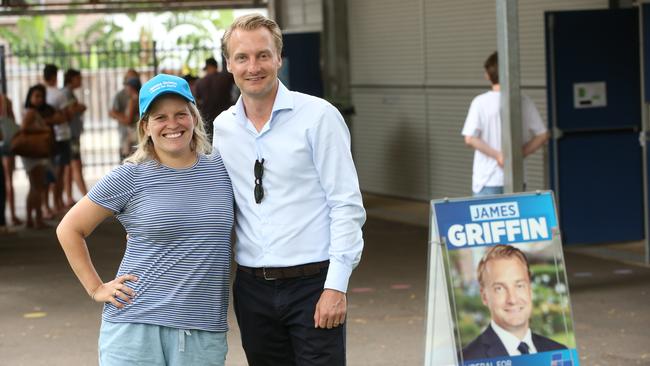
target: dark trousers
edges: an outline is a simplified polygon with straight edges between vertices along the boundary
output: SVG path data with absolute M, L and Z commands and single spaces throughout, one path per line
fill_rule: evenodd
M 324 268 L 320 274 L 296 278 L 269 281 L 238 270 L 233 287 L 234 308 L 241 334 L 243 348 L 250 366 L 301 366 L 312 365 L 345 366 L 345 325 L 330 329 L 314 328 L 314 317 L 315 307 L 321 295 L 328 268 Z

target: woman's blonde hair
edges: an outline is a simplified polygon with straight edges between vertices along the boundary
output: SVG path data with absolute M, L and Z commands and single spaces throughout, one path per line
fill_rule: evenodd
M 140 119 L 137 123 L 137 131 L 138 143 L 136 146 L 136 151 L 125 159 L 123 163 L 131 163 L 138 164 L 150 160 L 160 161 L 155 151 L 153 141 L 145 132 L 145 124 L 147 123 L 151 113 L 157 103 L 158 103 L 164 98 L 174 94 L 162 96 L 152 103 L 148 110 Z M 200 154 L 208 154 L 212 151 L 212 147 L 208 139 L 205 129 L 204 124 L 199 111 L 195 104 L 186 100 L 190 112 L 195 122 L 192 139 L 190 143 L 190 149 Z

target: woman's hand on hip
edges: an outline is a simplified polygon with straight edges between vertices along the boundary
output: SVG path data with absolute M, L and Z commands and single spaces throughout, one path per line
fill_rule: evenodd
M 125 307 L 125 304 L 116 299 L 120 299 L 128 304 L 132 303 L 133 299 L 136 295 L 135 291 L 124 283 L 127 281 L 135 282 L 139 279 L 135 276 L 130 274 L 126 274 L 118 277 L 111 281 L 101 285 L 95 290 L 91 296 L 92 299 L 97 302 L 101 302 L 110 303 L 119 308 Z

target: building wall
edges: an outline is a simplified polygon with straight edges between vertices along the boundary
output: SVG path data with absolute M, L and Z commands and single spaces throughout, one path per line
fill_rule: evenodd
M 447 0 L 348 0 L 348 18 L 350 34 L 351 76 L 352 97 L 356 112 L 352 125 L 353 149 L 363 191 L 401 197 L 426 200 L 435 198 L 471 195 L 471 170 L 473 151 L 464 145 L 460 132 L 472 98 L 490 87 L 483 77 L 482 61 L 497 47 L 495 2 L 482 0 L 451 1 Z M 608 0 L 519 0 L 520 48 L 522 90 L 532 98 L 546 121 L 544 26 L 544 12 L 551 10 L 595 9 L 608 7 Z M 540 151 L 526 159 L 528 189 L 547 189 L 544 164 L 546 151 Z
M 278 9 L 280 24 L 284 33 L 309 32 L 318 32 L 322 31 L 322 0 L 275 0 L 280 1 Z
M 477 0 L 347 0 L 352 103 L 357 111 L 352 121 L 353 151 L 362 189 L 367 192 L 421 200 L 470 195 L 473 151 L 464 145 L 460 132 L 472 97 L 490 88 L 483 78 L 482 64 L 487 56 L 497 48 L 495 1 Z M 519 0 L 521 81 L 523 92 L 530 96 L 546 122 L 544 11 L 608 8 L 609 0 Z M 284 32 L 322 31 L 322 0 L 275 0 L 280 2 L 282 24 Z M 548 188 L 545 164 L 546 149 L 542 149 L 526 159 L 526 174 L 529 190 Z

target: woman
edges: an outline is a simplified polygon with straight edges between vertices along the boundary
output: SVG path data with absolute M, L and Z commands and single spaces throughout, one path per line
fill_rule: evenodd
M 43 213 L 41 209 L 42 201 L 42 197 L 47 197 L 47 191 L 46 174 L 49 162 L 49 158 L 30 158 L 22 157 L 23 166 L 28 176 L 30 185 L 26 203 L 26 224 L 28 228 L 34 228 L 41 229 L 50 227 L 43 220 Z M 22 123 L 21 129 L 30 132 L 38 132 L 50 129 L 49 125 L 58 124 L 65 120 L 61 113 L 54 110 L 55 109 L 45 103 L 46 91 L 45 86 L 38 84 L 31 87 L 28 91 L 25 103 L 25 112 Z
M 12 103 L 10 99 L 0 92 L 0 129 L 4 136 L 4 141 L 0 150 L 0 155 L 2 158 L 2 168 L 4 175 L 4 188 L 6 195 L 6 200 L 9 205 L 11 224 L 15 226 L 23 224 L 16 214 L 15 199 L 13 184 L 13 173 L 15 169 L 15 157 L 10 151 L 10 142 L 11 138 L 18 128 L 13 111 Z
M 202 121 L 187 83 L 179 77 L 161 74 L 148 81 L 142 88 L 139 97 L 138 145 L 135 152 L 119 167 L 99 181 L 64 217 L 57 230 L 57 235 L 72 268 L 90 297 L 95 301 L 105 303 L 99 338 L 99 359 L 102 366 L 138 364 L 157 365 L 224 365 L 227 348 L 226 340 L 230 263 L 230 235 L 233 223 L 233 194 L 229 179 L 220 156 L 207 154 L 211 149 L 206 137 Z M 115 279 L 103 283 L 91 263 L 85 239 L 104 218 L 116 216 L 128 233 L 127 248 Z

